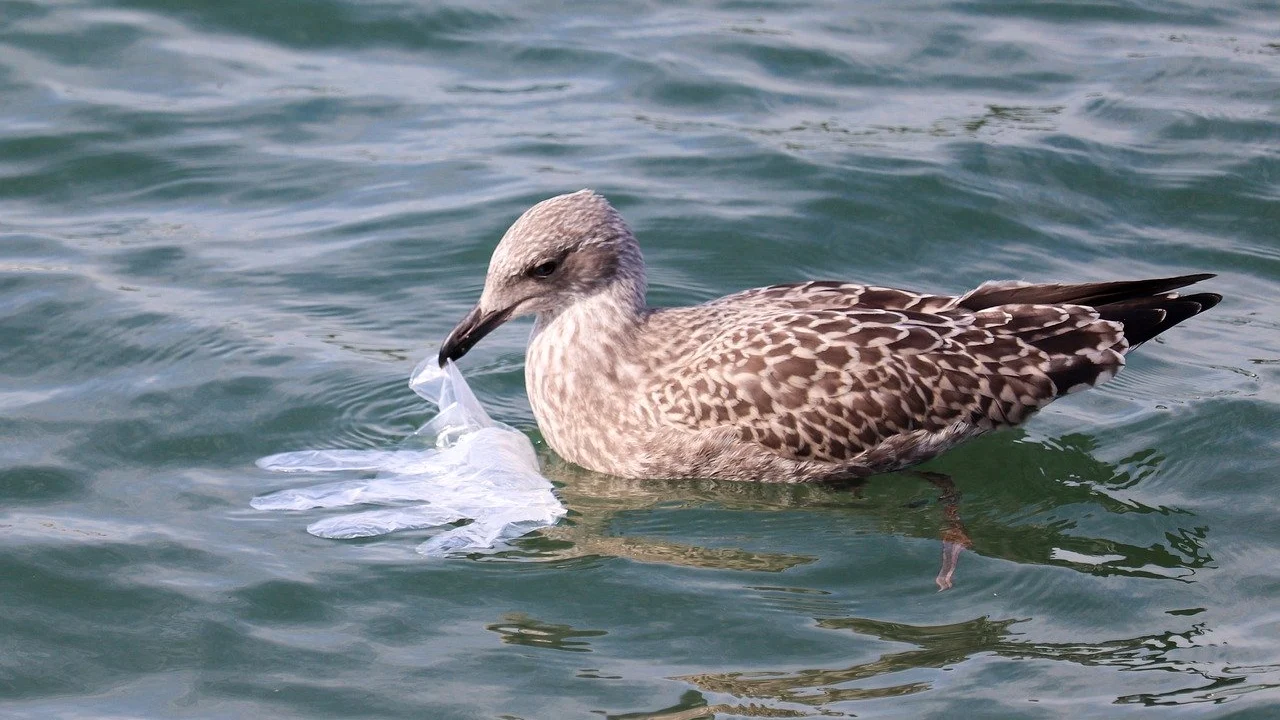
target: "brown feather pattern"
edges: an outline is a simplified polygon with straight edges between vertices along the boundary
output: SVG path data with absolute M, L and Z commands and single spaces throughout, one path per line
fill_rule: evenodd
M 644 306 L 645 273 L 638 246 L 616 211 L 600 196 L 584 191 L 541 202 L 518 220 L 496 250 L 477 314 L 537 314 L 526 364 L 526 379 L 534 413 L 549 444 L 567 459 L 595 470 L 633 477 L 709 477 L 797 482 L 858 476 L 910 466 L 984 432 L 1019 424 L 1060 396 L 1106 381 L 1123 367 L 1127 351 L 1184 320 L 1215 305 L 1222 297 L 1208 292 L 1180 297 L 1174 291 L 1212 276 L 1194 275 L 1137 281 L 1038 285 L 1015 281 L 988 282 L 959 297 L 832 281 L 816 281 L 747 290 L 692 307 L 655 309 Z M 545 281 L 529 281 L 527 269 L 560 257 L 564 270 Z
M 1121 326 L 1088 307 L 1009 304 L 974 312 L 960 306 L 955 298 L 848 284 L 806 283 L 747 291 L 695 308 L 659 311 L 649 320 L 651 327 L 690 327 L 702 320 L 733 331 L 691 336 L 678 373 L 668 374 L 649 396 L 668 423 L 706 430 L 731 424 L 740 440 L 758 444 L 789 459 L 846 464 L 895 436 L 914 432 L 939 433 L 960 422 L 983 430 L 1013 425 L 1081 382 L 1095 383 L 1121 368 L 1127 346 Z M 1073 381 L 1061 388 L 1055 376 Z M 1088 374 L 1065 372 L 1087 368 Z

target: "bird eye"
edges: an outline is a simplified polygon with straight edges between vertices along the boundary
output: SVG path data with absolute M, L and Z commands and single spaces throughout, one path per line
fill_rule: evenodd
M 552 275 L 558 267 L 558 263 L 554 260 L 545 262 L 534 267 L 529 271 L 529 275 L 537 279 L 545 279 Z

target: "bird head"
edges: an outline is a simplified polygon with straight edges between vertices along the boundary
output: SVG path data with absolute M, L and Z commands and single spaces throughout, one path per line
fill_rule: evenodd
M 510 319 L 530 314 L 553 315 L 578 300 L 600 292 L 624 281 L 637 284 L 643 294 L 643 265 L 634 236 L 618 212 L 600 195 L 588 189 L 543 200 L 529 209 L 508 229 L 492 255 L 480 300 L 447 337 L 439 352 L 439 364 L 462 357 L 482 338 Z

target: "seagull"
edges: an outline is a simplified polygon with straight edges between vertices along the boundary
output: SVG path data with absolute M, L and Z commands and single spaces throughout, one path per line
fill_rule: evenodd
M 536 319 L 526 353 L 525 374 L 529 402 L 548 445 L 563 458 L 590 470 L 630 478 L 702 478 L 792 483 L 848 480 L 911 467 L 986 432 L 1019 425 L 1053 400 L 1109 380 L 1124 366 L 1127 352 L 1183 321 L 1216 305 L 1223 297 L 1210 292 L 1179 296 L 1174 290 L 1211 278 L 1212 274 L 1077 284 L 1035 284 L 1019 281 L 989 281 L 962 295 L 931 294 L 878 286 L 821 280 L 749 289 L 691 307 L 648 307 L 645 264 L 637 240 L 621 216 L 603 196 L 586 189 L 540 201 L 517 219 L 494 249 L 479 302 L 448 335 L 438 352 L 440 365 L 460 358 L 493 329 L 514 318 L 533 314 Z

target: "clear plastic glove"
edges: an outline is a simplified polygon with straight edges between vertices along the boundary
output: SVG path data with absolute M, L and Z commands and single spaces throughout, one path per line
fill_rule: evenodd
M 552 484 L 541 476 L 532 443 L 521 433 L 488 417 L 452 361 L 442 370 L 431 356 L 417 366 L 409 383 L 412 390 L 441 409 L 439 413 L 412 436 L 403 449 L 393 451 L 321 450 L 284 453 L 261 458 L 257 466 L 273 471 L 303 473 L 339 471 L 378 472 L 374 479 L 338 482 L 281 491 L 252 499 L 251 506 L 263 510 L 297 510 L 344 507 L 361 504 L 394 506 L 389 508 L 328 517 L 308 525 L 307 531 L 324 538 L 370 537 L 400 530 L 430 528 L 471 519 L 469 524 L 444 530 L 416 548 L 422 554 L 434 556 L 493 548 L 504 541 L 553 524 L 567 512 L 554 494 Z

